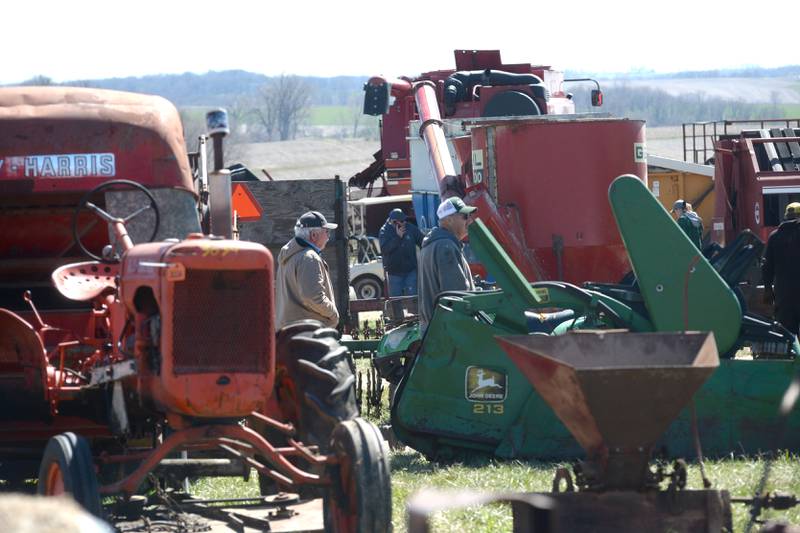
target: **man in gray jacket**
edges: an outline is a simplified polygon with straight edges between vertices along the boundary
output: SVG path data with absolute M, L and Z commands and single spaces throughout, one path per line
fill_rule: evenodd
M 310 211 L 299 217 L 295 226 L 295 237 L 282 247 L 277 260 L 276 291 L 276 330 L 294 321 L 305 319 L 313 319 L 322 322 L 324 326 L 333 327 L 338 326 L 339 316 L 335 301 L 328 266 L 320 254 L 329 240 L 329 230 L 337 228 L 337 224 L 329 223 L 322 214 L 316 211 Z
M 475 290 L 469 265 L 464 255 L 462 241 L 467 235 L 467 228 L 471 221 L 470 216 L 477 208 L 465 204 L 460 198 L 452 197 L 442 201 L 437 210 L 439 225 L 433 228 L 423 241 L 420 257 L 418 287 L 418 303 L 420 319 L 420 332 L 424 333 L 433 315 L 436 299 L 441 292 L 452 291 Z

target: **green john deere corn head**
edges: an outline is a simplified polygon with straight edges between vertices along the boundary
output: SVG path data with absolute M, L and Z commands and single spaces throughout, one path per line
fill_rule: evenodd
M 713 456 L 742 452 L 751 453 L 779 448 L 800 451 L 800 415 L 796 412 L 784 421 L 778 417 L 778 404 L 797 369 L 800 348 L 792 335 L 772 321 L 743 312 L 742 300 L 709 261 L 701 255 L 641 181 L 634 176 L 621 176 L 610 186 L 609 199 L 634 270 L 636 281 L 627 285 L 590 284 L 580 287 L 562 282 L 528 283 L 480 220 L 470 225 L 470 244 L 501 290 L 441 294 L 425 336 L 420 338 L 416 324 L 386 332 L 374 362 L 382 376 L 398 385 L 391 407 L 391 423 L 397 439 L 433 458 L 460 458 L 473 453 L 545 459 L 571 458 L 582 454 L 579 445 L 498 344 L 496 337 L 515 335 L 556 335 L 579 329 L 626 329 L 633 332 L 670 331 L 712 331 L 722 358 L 720 366 L 695 397 L 697 425 L 704 453 Z M 659 446 L 673 457 L 694 454 L 694 432 L 688 407 L 669 428 Z M 752 345 L 770 348 L 770 358 L 742 357 Z

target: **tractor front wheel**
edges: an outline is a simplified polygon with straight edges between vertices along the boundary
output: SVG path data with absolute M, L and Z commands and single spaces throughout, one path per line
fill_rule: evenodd
M 330 442 L 330 451 L 337 459 L 337 463 L 328 467 L 328 475 L 331 480 L 331 486 L 326 489 L 323 507 L 325 530 L 337 533 L 359 533 L 374 532 L 378 533 L 391 531 L 392 507 L 388 450 L 377 428 L 371 423 L 360 418 L 356 418 L 339 424 L 334 430 Z
M 78 436 L 71 432 L 67 432 L 50 438 L 46 447 L 40 467 L 37 492 L 41 495 L 55 495 L 68 494 L 94 516 L 102 517 L 102 510 L 96 474 L 89 444 L 83 437 Z

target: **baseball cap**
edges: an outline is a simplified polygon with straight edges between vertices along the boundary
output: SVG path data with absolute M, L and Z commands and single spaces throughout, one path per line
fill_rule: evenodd
M 456 213 L 469 214 L 475 211 L 477 207 L 466 205 L 461 198 L 455 197 L 451 197 L 441 202 L 437 209 L 437 217 L 441 219 Z
M 407 219 L 407 217 L 404 212 L 400 209 L 398 208 L 394 208 L 389 214 L 389 220 L 392 220 L 403 221 Z
M 789 219 L 792 218 L 798 218 L 800 215 L 800 202 L 792 202 L 787 205 L 785 212 L 785 218 Z
M 313 228 L 318 228 L 335 229 L 339 226 L 334 223 L 329 223 L 321 213 L 317 211 L 309 211 L 299 217 L 296 223 L 296 227 Z
M 673 206 L 671 212 L 674 212 L 679 209 L 685 210 L 687 204 L 685 200 L 681 199 L 677 199 L 673 204 Z

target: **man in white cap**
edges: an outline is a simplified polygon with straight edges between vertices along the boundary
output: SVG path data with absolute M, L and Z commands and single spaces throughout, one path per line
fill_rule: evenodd
M 437 210 L 438 223 L 423 240 L 418 273 L 418 303 L 420 319 L 420 332 L 424 333 L 433 315 L 436 300 L 439 294 L 446 291 L 454 291 L 475 290 L 469 266 L 463 252 L 463 240 L 468 234 L 467 229 L 471 221 L 471 214 L 478 208 L 466 205 L 459 197 L 452 197 L 442 201 Z
M 339 316 L 334 297 L 328 266 L 320 254 L 329 240 L 329 230 L 337 228 L 337 224 L 329 223 L 319 211 L 310 211 L 300 216 L 295 225 L 295 237 L 282 247 L 278 255 L 276 282 L 276 330 L 294 321 L 305 319 L 313 319 L 322 322 L 324 326 L 333 327 L 338 326 Z

